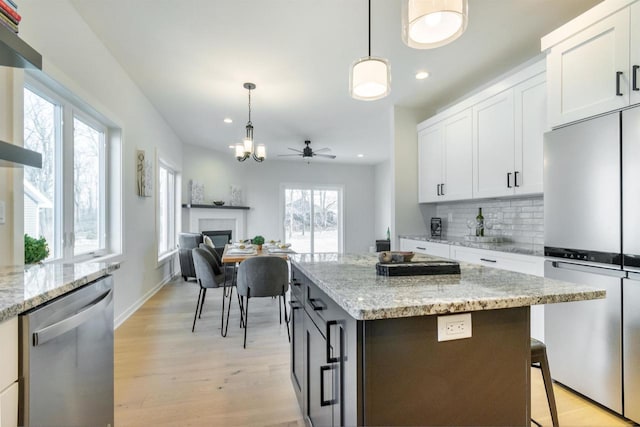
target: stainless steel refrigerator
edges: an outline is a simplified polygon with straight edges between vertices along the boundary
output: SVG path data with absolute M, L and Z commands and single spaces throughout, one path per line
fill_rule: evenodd
M 555 380 L 632 420 L 640 421 L 640 313 L 640 193 L 640 107 L 599 117 L 552 131 L 545 135 L 544 156 L 545 236 L 545 277 L 604 287 L 607 292 L 607 299 L 548 305 L 545 309 L 545 336 L 552 375 Z

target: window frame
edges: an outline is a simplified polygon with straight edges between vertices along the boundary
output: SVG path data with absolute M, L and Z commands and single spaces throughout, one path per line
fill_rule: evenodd
M 311 218 L 315 218 L 315 207 L 313 201 L 315 198 L 314 191 L 320 191 L 325 190 L 338 192 L 338 253 L 344 253 L 345 249 L 344 240 L 344 234 L 345 230 L 344 225 L 344 185 L 319 184 L 297 183 L 282 183 L 280 186 L 279 216 L 281 225 L 280 232 L 280 239 L 286 243 L 286 233 L 285 216 L 286 210 L 285 206 L 286 200 L 286 190 L 311 190 Z M 311 253 L 315 254 L 315 234 L 313 225 L 314 221 L 311 221 L 311 230 L 310 241 Z
M 55 82 L 43 77 L 37 77 L 31 73 L 25 73 L 25 78 L 20 86 L 22 91 L 20 96 L 24 97 L 24 91 L 28 90 L 55 106 L 55 130 L 56 134 L 55 161 L 55 174 L 54 227 L 54 242 L 48 242 L 49 245 L 55 247 L 59 256 L 43 261 L 48 263 L 71 262 L 82 262 L 120 253 L 120 248 L 114 248 L 110 234 L 121 230 L 121 222 L 114 229 L 109 206 L 112 197 L 116 194 L 111 191 L 111 183 L 112 175 L 110 171 L 114 160 L 110 155 L 114 139 L 110 132 L 115 129 L 110 121 L 96 111 L 89 105 Z M 74 190 L 74 151 L 75 143 L 74 127 L 76 118 L 88 126 L 100 132 L 99 210 L 98 214 L 99 230 L 99 249 L 75 255 Z M 24 115 L 22 125 L 24 129 Z M 121 193 L 117 192 L 118 198 Z
M 157 152 L 156 155 L 155 191 L 153 192 L 156 198 L 155 207 L 155 244 L 157 256 L 157 265 L 159 266 L 173 259 L 174 255 L 178 252 L 177 235 L 179 231 L 180 213 L 179 206 L 180 194 L 179 187 L 181 180 L 181 173 L 177 165 L 168 160 Z M 167 232 L 167 236 L 172 236 L 167 245 L 171 248 L 161 253 L 159 244 L 161 227 L 160 220 L 161 216 L 160 197 L 160 170 L 161 166 L 173 175 L 173 200 L 168 200 L 168 205 L 172 208 L 173 214 Z

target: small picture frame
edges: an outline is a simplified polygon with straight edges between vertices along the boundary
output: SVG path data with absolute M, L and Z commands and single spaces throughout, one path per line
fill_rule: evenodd
M 442 222 L 441 218 L 436 217 L 432 217 L 431 219 L 430 230 L 432 239 L 433 238 L 441 238 L 442 234 Z
M 153 181 L 153 175 L 152 164 L 145 156 L 145 150 L 137 150 L 136 154 L 137 164 L 137 193 L 139 197 L 152 197 Z

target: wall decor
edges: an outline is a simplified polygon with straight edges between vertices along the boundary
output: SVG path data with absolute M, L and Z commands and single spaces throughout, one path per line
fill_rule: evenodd
M 191 204 L 204 204 L 204 184 L 191 180 L 190 183 Z
M 153 188 L 153 177 L 152 164 L 150 160 L 146 159 L 145 152 L 144 150 L 137 150 L 137 192 L 138 196 L 143 197 L 151 197 Z
M 242 195 L 241 186 L 231 185 L 230 188 L 230 205 L 233 206 L 242 206 Z

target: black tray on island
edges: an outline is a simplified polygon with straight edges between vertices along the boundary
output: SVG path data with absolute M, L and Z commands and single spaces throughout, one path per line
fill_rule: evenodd
M 398 262 L 394 263 L 376 263 L 376 271 L 377 275 L 386 276 L 400 276 L 423 275 L 437 275 L 460 274 L 460 267 L 458 262 L 439 260 L 437 261 Z

